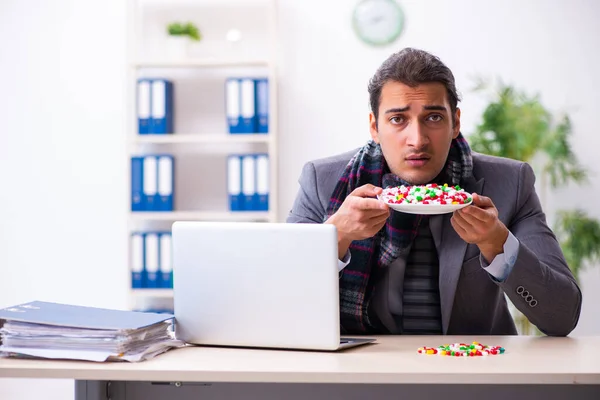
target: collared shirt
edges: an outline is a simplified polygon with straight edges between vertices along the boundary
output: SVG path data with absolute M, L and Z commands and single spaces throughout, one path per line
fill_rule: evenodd
M 519 249 L 519 242 L 509 230 L 509 234 L 503 246 L 504 252 L 497 255 L 489 265 L 482 255 L 480 255 L 480 259 L 481 267 L 497 281 L 502 282 L 506 280 L 515 264 Z M 351 257 L 350 251 L 348 249 L 342 260 L 338 260 L 338 268 L 341 274 L 342 270 L 350 263 Z

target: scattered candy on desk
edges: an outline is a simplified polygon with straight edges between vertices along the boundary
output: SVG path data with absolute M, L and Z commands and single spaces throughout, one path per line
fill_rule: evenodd
M 459 357 L 460 356 L 466 357 L 481 356 L 496 355 L 503 354 L 506 350 L 500 346 L 488 346 L 474 341 L 472 344 L 456 343 L 450 345 L 446 345 L 435 347 L 420 347 L 417 353 L 430 355 L 451 356 Z

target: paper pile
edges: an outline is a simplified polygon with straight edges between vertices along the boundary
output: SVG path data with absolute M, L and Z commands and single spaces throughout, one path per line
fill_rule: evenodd
M 0 330 L 0 355 L 11 357 L 34 357 L 58 359 L 71 359 L 95 361 L 126 361 L 135 362 L 149 359 L 174 347 L 182 347 L 185 343 L 174 338 L 172 331 L 172 323 L 173 315 L 143 312 L 113 310 L 43 302 L 31 302 L 0 310 L 0 323 L 4 322 Z

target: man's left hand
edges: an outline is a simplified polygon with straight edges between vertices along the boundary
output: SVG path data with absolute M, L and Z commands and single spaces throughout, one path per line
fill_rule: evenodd
M 473 193 L 473 200 L 472 205 L 463 208 L 454 212 L 450 222 L 458 234 L 466 243 L 476 244 L 479 248 L 484 258 L 490 263 L 499 254 L 503 253 L 503 247 L 508 237 L 509 230 L 498 218 L 498 211 L 490 198 Z

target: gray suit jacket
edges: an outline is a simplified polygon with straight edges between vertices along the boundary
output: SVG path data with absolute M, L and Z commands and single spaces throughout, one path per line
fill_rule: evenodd
M 515 326 L 507 305 L 505 294 L 524 315 L 545 334 L 555 336 L 567 336 L 575 327 L 579 319 L 582 299 L 581 292 L 565 260 L 557 240 L 547 223 L 534 187 L 535 177 L 533 170 L 527 163 L 473 153 L 473 179 L 463 185 L 466 191 L 478 193 L 491 198 L 499 212 L 499 218 L 520 242 L 518 255 L 511 273 L 504 282 L 497 282 L 481 267 L 479 247 L 462 241 L 449 222 L 452 214 L 441 215 L 431 220 L 430 224 L 438 252 L 439 262 L 439 284 L 443 330 L 444 334 L 469 334 L 476 335 L 517 334 Z M 300 190 L 286 221 L 292 223 L 322 223 L 326 217 L 326 210 L 332 193 L 349 160 L 358 150 L 354 150 L 343 154 L 310 162 L 305 165 L 299 180 Z

